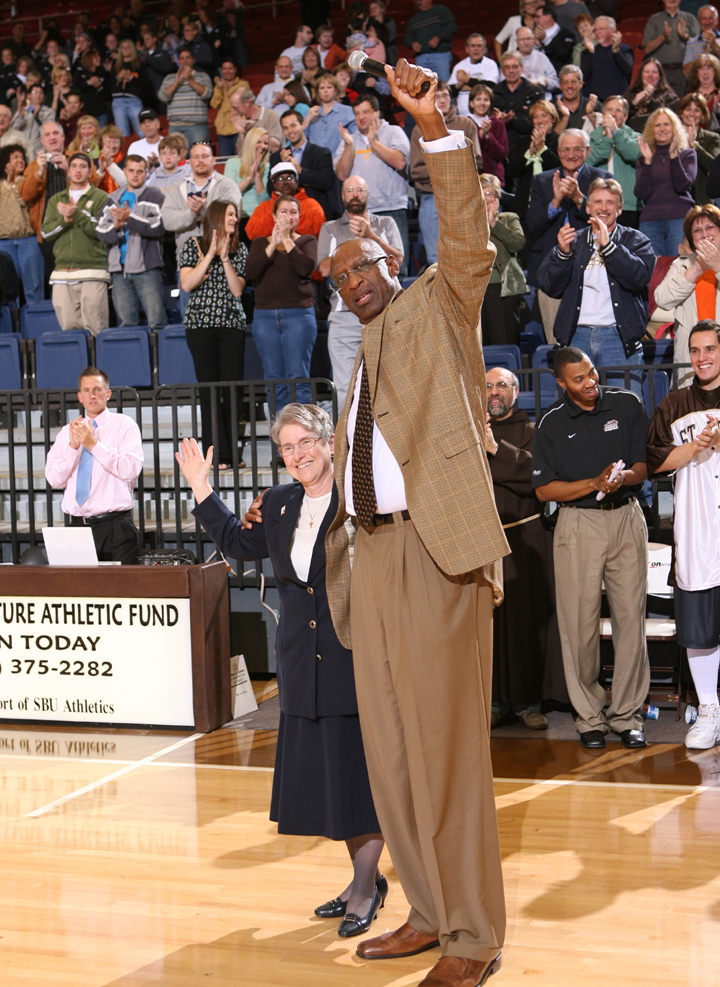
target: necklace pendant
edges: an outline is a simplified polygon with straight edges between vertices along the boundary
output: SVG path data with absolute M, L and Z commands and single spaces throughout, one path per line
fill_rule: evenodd
M 309 522 L 309 526 L 312 530 L 314 522 L 312 521 Z

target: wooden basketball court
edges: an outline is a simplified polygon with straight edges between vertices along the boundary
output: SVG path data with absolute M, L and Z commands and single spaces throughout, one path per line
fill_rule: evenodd
M 437 960 L 438 950 L 401 960 L 366 962 L 354 955 L 358 940 L 339 940 L 335 922 L 316 919 L 312 908 L 340 891 L 350 879 L 345 847 L 322 839 L 280 837 L 267 819 L 276 733 L 225 729 L 206 735 L 18 727 L 0 728 L 2 791 L 0 985 L 91 987 L 262 987 L 412 987 Z M 675 985 L 716 982 L 720 912 L 720 751 L 705 752 L 690 760 L 682 746 L 656 745 L 634 754 L 614 744 L 594 755 L 573 742 L 533 740 L 493 740 L 495 784 L 506 885 L 508 931 L 502 970 L 491 984 L 588 987 L 635 985 L 642 980 Z M 370 936 L 402 924 L 408 908 L 388 858 L 382 859 L 391 892 Z

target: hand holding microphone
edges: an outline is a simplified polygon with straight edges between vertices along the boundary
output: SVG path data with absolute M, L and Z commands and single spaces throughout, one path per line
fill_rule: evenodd
M 363 51 L 359 50 L 355 50 L 348 56 L 348 63 L 354 72 L 364 72 L 382 78 L 389 78 L 386 72 L 386 68 L 393 68 L 384 63 L 371 58 Z M 429 91 L 432 79 L 428 79 L 420 85 L 418 92 L 424 94 Z

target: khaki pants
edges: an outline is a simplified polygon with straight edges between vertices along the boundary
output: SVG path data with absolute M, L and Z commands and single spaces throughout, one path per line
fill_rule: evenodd
M 554 332 L 554 326 L 561 299 L 554 299 L 538 288 L 537 294 L 538 304 L 540 311 L 547 344 L 555 344 L 557 341 Z
M 395 522 L 378 528 L 371 534 L 360 528 L 356 536 L 351 586 L 351 613 L 354 661 L 359 711 L 370 780 L 377 813 L 392 860 L 411 908 L 408 921 L 419 933 L 438 934 L 444 954 L 479 960 L 493 959 L 503 942 L 505 929 L 504 895 L 489 746 L 492 663 L 492 589 L 477 573 L 452 578 L 443 574 L 429 556 L 411 522 L 396 513 Z
M 639 710 L 646 698 L 650 682 L 650 674 L 645 633 L 645 612 L 648 563 L 647 528 L 640 506 L 636 502 L 613 511 L 570 508 L 561 508 L 553 542 L 557 611 L 566 679 L 570 701 L 578 715 L 576 725 L 579 733 L 595 730 L 619 732 L 643 727 Z M 611 705 L 606 714 L 603 709 L 606 701 L 605 691 L 598 681 L 600 670 L 599 628 L 603 579 L 605 584 L 611 615 L 614 661 Z
M 52 283 L 52 300 L 54 309 L 62 330 L 87 329 L 95 336 L 108 326 L 109 315 L 108 306 L 108 289 L 105 281 L 87 280 L 74 284 Z

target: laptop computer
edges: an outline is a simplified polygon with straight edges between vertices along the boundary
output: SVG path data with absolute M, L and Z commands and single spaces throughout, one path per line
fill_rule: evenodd
M 98 566 L 99 562 L 92 532 L 90 526 L 76 527 L 57 526 L 59 527 L 43 527 L 42 533 L 50 566 Z

